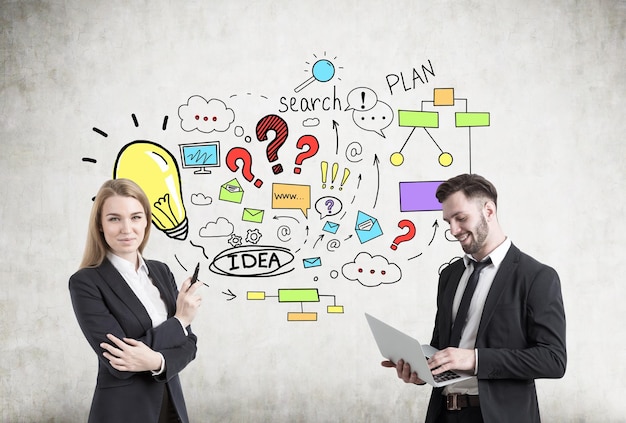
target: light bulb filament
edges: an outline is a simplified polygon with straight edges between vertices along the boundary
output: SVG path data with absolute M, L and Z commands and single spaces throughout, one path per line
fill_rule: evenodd
M 158 198 L 157 202 L 154 203 L 154 207 L 158 210 L 175 226 L 180 223 L 176 218 L 170 204 L 170 194 L 166 194 L 162 197 Z

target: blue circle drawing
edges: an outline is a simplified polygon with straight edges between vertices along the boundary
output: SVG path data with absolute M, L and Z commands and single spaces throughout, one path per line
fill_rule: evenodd
M 325 59 L 321 59 L 323 60 L 319 60 L 313 65 L 312 72 L 315 79 L 320 82 L 327 82 L 332 79 L 335 73 L 335 68 L 333 64 L 329 61 Z

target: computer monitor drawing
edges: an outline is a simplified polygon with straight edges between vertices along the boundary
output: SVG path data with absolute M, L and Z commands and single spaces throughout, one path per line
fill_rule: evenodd
M 185 144 L 179 144 L 182 161 L 182 168 L 196 168 L 195 174 L 210 174 L 212 167 L 220 167 L 220 141 L 212 141 L 210 142 L 204 142 Z

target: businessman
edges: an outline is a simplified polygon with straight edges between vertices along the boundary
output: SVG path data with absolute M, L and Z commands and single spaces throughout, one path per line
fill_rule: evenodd
M 443 208 L 443 218 L 450 226 L 451 233 L 459 242 L 466 255 L 442 270 L 439 280 L 436 315 L 431 345 L 440 350 L 429 359 L 430 371 L 436 375 L 451 369 L 471 372 L 475 377 L 444 387 L 433 389 L 426 416 L 426 423 L 449 422 L 484 422 L 488 423 L 541 422 L 534 379 L 542 378 L 561 378 L 566 370 L 565 317 L 559 277 L 554 269 L 541 263 L 519 250 L 504 233 L 497 219 L 497 192 L 492 183 L 477 174 L 462 174 L 442 183 L 435 194 Z M 405 382 L 420 385 L 425 384 L 403 359 L 397 362 L 383 361 L 382 366 L 396 369 L 397 376 Z

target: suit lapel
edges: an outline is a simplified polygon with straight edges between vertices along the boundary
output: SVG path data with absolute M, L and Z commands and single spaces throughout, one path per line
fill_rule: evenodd
M 503 292 L 511 280 L 518 266 L 519 260 L 520 250 L 513 245 L 511 245 L 495 276 L 488 295 L 486 299 L 477 334 L 477 341 L 479 338 L 484 328 L 487 327 L 492 317 Z
M 169 288 L 168 283 L 166 276 L 159 272 L 155 264 L 151 261 L 145 260 L 147 266 L 149 270 L 149 276 L 153 283 L 158 289 L 160 293 L 161 297 L 165 304 L 168 312 L 168 317 L 172 317 L 175 313 L 176 305 L 176 299 L 171 289 Z
M 152 321 L 144 306 L 121 275 L 108 259 L 105 259 L 102 265 L 97 269 L 104 281 L 108 284 L 110 288 L 117 296 L 122 303 L 126 304 L 146 331 L 152 328 Z

